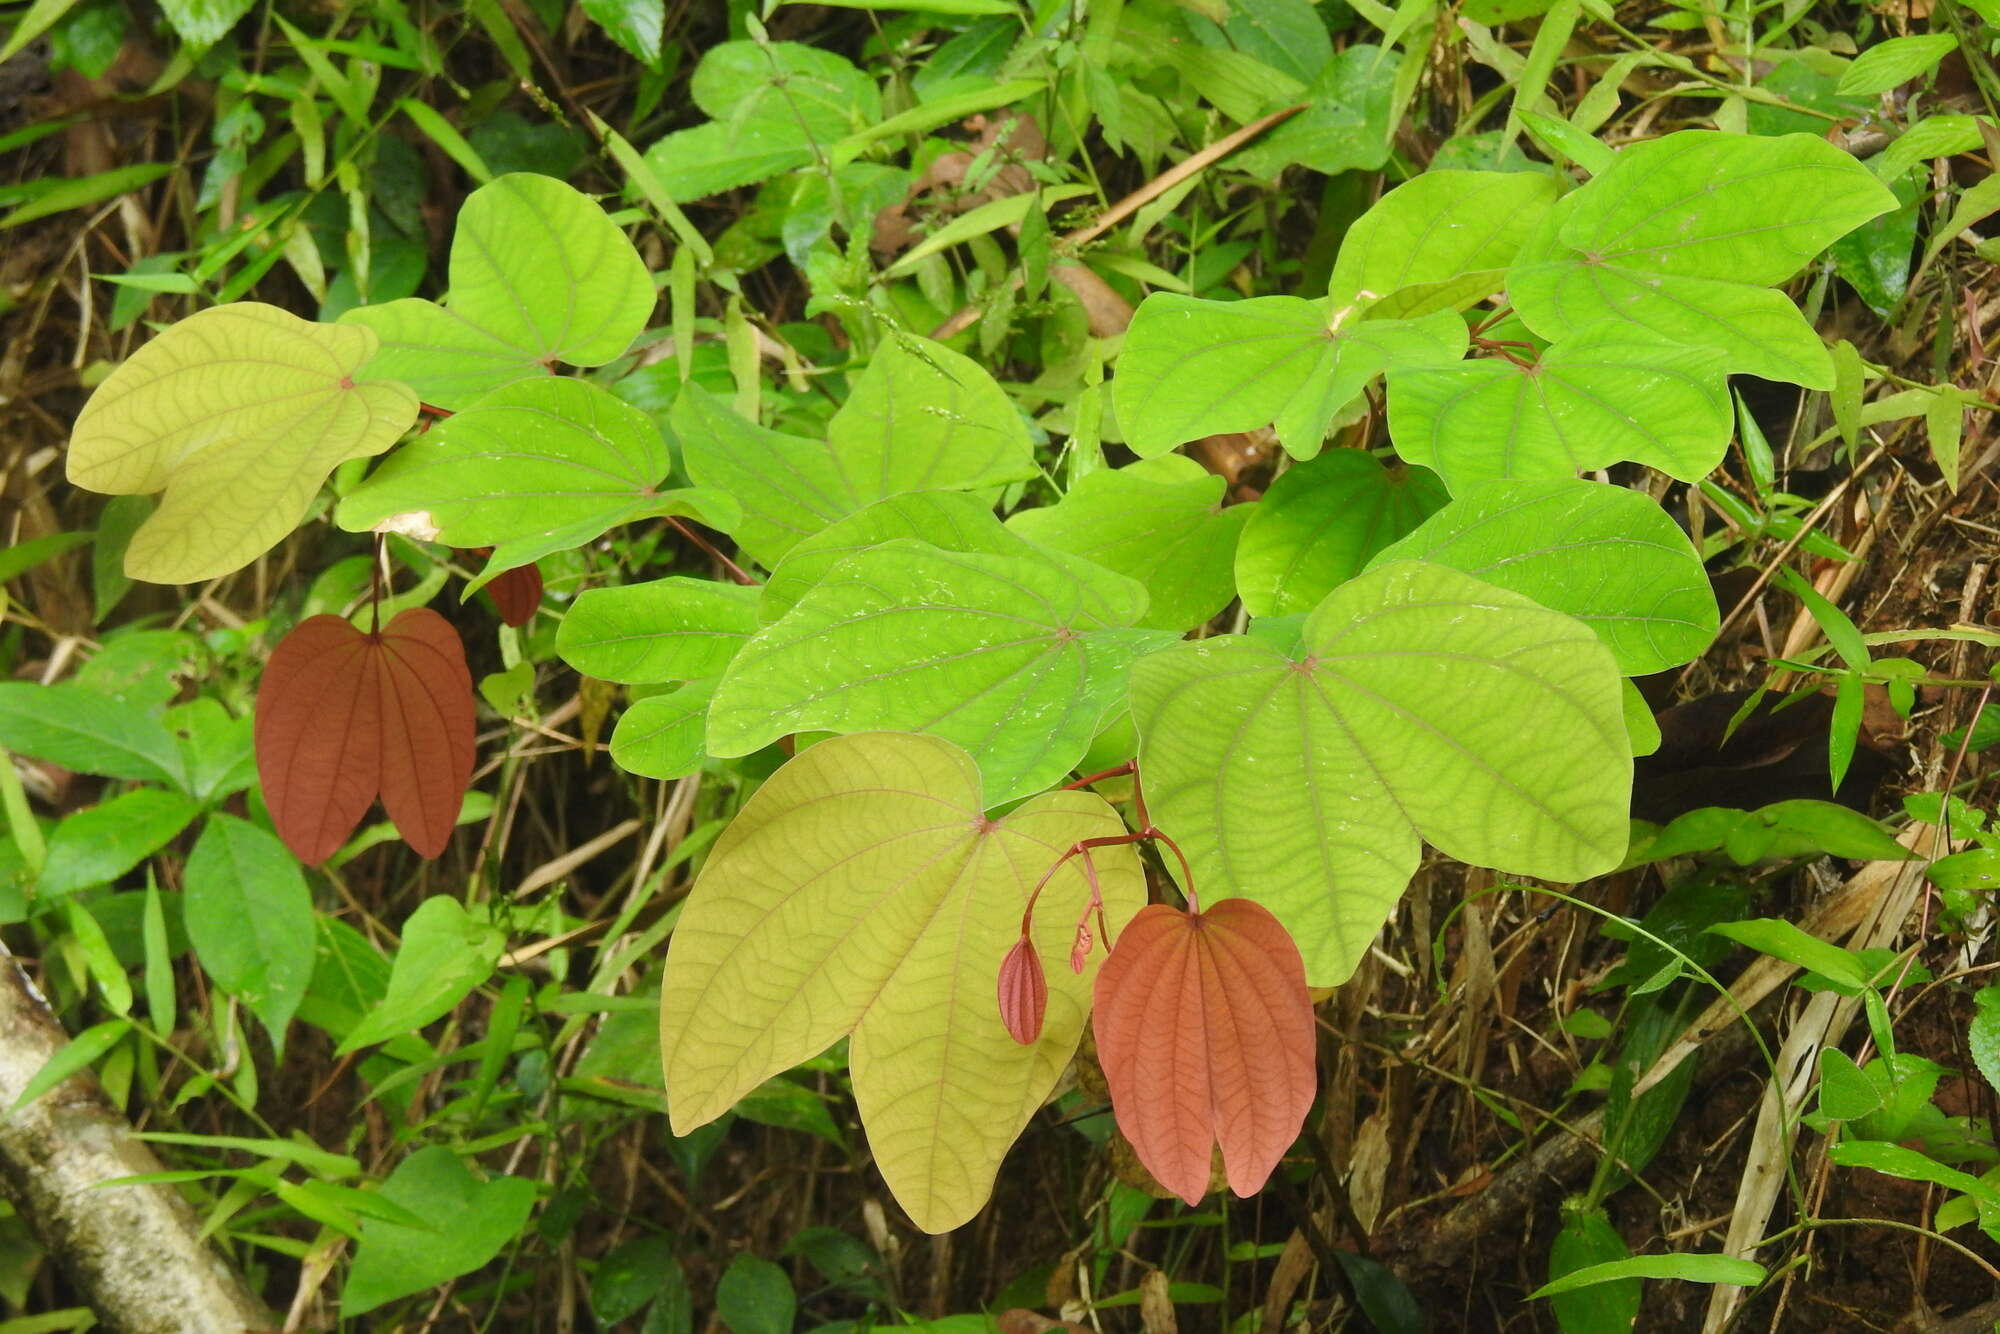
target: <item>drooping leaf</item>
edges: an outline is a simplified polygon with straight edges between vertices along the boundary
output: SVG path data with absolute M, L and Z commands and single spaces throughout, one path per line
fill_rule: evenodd
M 996 518 L 990 505 L 967 493 L 930 491 L 906 493 L 881 500 L 798 541 L 779 562 L 765 586 L 759 605 L 759 614 L 766 623 L 779 619 L 843 557 L 896 538 L 916 538 L 946 551 L 1000 555 L 1027 555 L 1035 550 Z
M 421 1028 L 450 1012 L 470 991 L 487 980 L 505 944 L 505 934 L 488 922 L 470 915 L 454 897 L 439 895 L 425 899 L 405 921 L 384 996 L 343 1039 L 337 1053 L 344 1054 Z
M 1570 882 L 1615 867 L 1627 844 L 1631 764 L 1616 663 L 1590 629 L 1577 620 L 1443 566 L 1398 561 L 1377 567 L 1337 589 L 1308 616 L 1296 660 L 1248 638 L 1217 636 L 1142 658 L 1133 671 L 1131 695 L 1149 806 L 1156 823 L 1181 842 L 1203 896 L 1244 896 L 1271 907 L 1299 943 L 1312 986 L 1336 985 L 1346 979 L 1391 911 L 1418 862 L 1420 836 L 1459 861 Z
M 410 846 L 426 858 L 442 853 L 456 821 L 474 761 L 475 711 L 470 674 L 457 633 L 438 613 L 420 607 L 403 611 L 376 633 L 364 633 L 336 615 L 317 615 L 301 623 L 279 644 L 266 666 L 257 702 L 255 737 L 260 777 L 275 827 L 300 859 L 315 866 L 338 850 L 379 795 L 386 811 Z
M 182 912 L 189 940 L 204 969 L 220 988 L 237 997 L 266 1024 L 276 1048 L 282 1053 L 285 1027 L 298 1008 L 314 971 L 315 919 L 310 896 L 297 864 L 278 841 L 257 827 L 232 816 L 212 813 L 186 864 Z
M 544 592 L 544 583 L 538 567 L 531 562 L 502 571 L 487 583 L 488 590 L 504 624 L 517 628 L 527 624 L 539 608 Z
M 239 303 L 208 308 L 179 322 L 137 352 L 98 387 L 77 418 L 67 457 L 67 477 L 78 486 L 115 495 L 163 492 L 160 503 L 132 535 L 124 557 L 127 575 L 156 583 L 185 583 L 214 578 L 244 566 L 294 530 L 327 475 L 341 462 L 382 453 L 414 423 L 418 404 L 408 388 L 388 383 L 354 383 L 357 372 L 376 352 L 376 337 L 369 330 L 312 324 L 270 305 Z
M 579 672 L 598 679 L 626 683 L 687 681 L 719 675 L 758 626 L 758 589 L 686 577 L 673 577 L 649 582 L 588 590 L 575 601 L 556 636 L 556 651 Z
M 1329 294 L 1336 306 L 1363 305 L 1376 318 L 1409 318 L 1448 308 L 1463 308 L 1498 290 L 1518 249 L 1557 198 L 1556 178 L 1539 173 L 1435 170 L 1423 173 L 1388 192 L 1354 223 L 1344 238 L 1330 279 Z
M 600 366 L 623 354 L 643 328 L 657 300 L 650 276 L 634 248 L 597 203 L 563 182 L 534 172 L 499 176 L 467 197 L 458 214 L 449 261 L 449 291 L 442 305 L 413 297 L 354 309 L 342 317 L 341 325 L 366 327 L 380 336 L 380 349 L 366 365 L 367 378 L 402 382 L 430 405 L 460 411 L 494 388 L 528 377 L 546 377 L 555 363 Z
M 1174 639 L 1173 632 L 1129 629 L 1145 613 L 1145 591 L 1129 579 L 1076 562 L 946 552 L 914 539 L 897 539 L 844 558 L 780 620 L 762 630 L 740 650 L 719 683 L 709 714 L 708 753 L 723 757 L 747 754 L 793 731 L 894 729 L 925 732 L 965 746 L 978 761 L 994 803 L 1046 788 L 1076 763 L 1103 722 L 1122 703 L 1128 669 L 1137 656 Z
M 179 793 L 146 786 L 117 795 L 99 805 L 68 815 L 58 824 L 48 840 L 46 858 L 35 888 L 39 896 L 52 897 L 115 881 L 180 833 L 199 811 L 195 803 Z
M 55 763 L 79 773 L 166 783 L 186 789 L 183 763 L 170 733 L 144 709 L 68 683 L 52 686 L 0 681 L 0 745 L 12 751 Z
M 1221 507 L 1227 482 L 1183 455 L 1165 455 L 1120 468 L 1091 473 L 1080 479 L 1056 505 L 1018 512 L 1006 526 L 1032 541 L 1085 558 L 1145 585 L 1150 599 L 1142 627 L 1186 631 L 1222 611 L 1234 594 L 1233 563 L 1240 533 L 1254 506 Z
M 1245 608 L 1255 617 L 1276 616 L 1308 611 L 1332 590 L 1362 570 L 1379 550 L 1411 531 L 1449 498 L 1434 474 L 1423 468 L 1386 467 L 1364 451 L 1332 450 L 1290 468 L 1276 479 L 1250 516 L 1235 554 L 1235 582 Z
M 1418 560 L 1449 566 L 1583 620 L 1607 644 L 1625 675 L 1645 675 L 1693 660 L 1708 647 L 1719 627 L 1719 612 L 1708 576 L 1687 535 L 1643 493 L 1589 481 L 1563 479 L 1537 482 L 1493 481 L 1466 489 L 1407 536 L 1382 552 L 1375 561 Z
M 1208 1192 L 1212 1149 L 1219 1143 L 1230 1188 L 1241 1197 L 1259 1191 L 1295 1139 L 1316 1093 L 1314 1020 L 1300 951 L 1270 910 L 1248 899 L 1231 897 L 1192 914 L 1162 903 L 1146 907 L 1118 934 L 1094 991 L 1093 1033 L 1119 1127 L 1156 1180 L 1192 1206 Z
M 1699 481 L 1721 463 L 1734 427 L 1721 352 L 1712 348 L 1675 346 L 1631 323 L 1608 321 L 1578 329 L 1554 344 L 1531 366 L 1493 357 L 1391 372 L 1388 393 L 1390 429 L 1400 456 L 1436 470 L 1455 491 L 1471 483 L 1498 478 L 1573 477 L 1577 471 L 1629 460 L 1645 463 L 1682 480 Z
M 934 737 L 876 733 L 829 739 L 805 750 L 760 787 L 715 845 L 670 940 L 662 998 L 662 1046 L 672 1127 L 680 1135 L 719 1116 L 744 1094 L 848 1034 L 855 1095 L 876 1162 L 899 1202 L 921 1228 L 938 1232 L 960 1225 L 984 1203 L 1005 1150 L 1044 1100 L 1080 1038 L 1098 957 L 1092 955 L 1081 975 L 1054 969 L 1041 1039 L 1027 1047 L 1010 1037 L 995 1002 L 1000 965 L 1019 933 L 1029 891 L 1073 842 L 1122 833 L 1122 824 L 1100 798 L 1080 792 L 1043 793 L 998 820 L 987 820 L 979 772 L 958 747 Z M 1035 908 L 1034 937 L 1041 952 L 1064 956 L 1090 891 L 1074 860 L 1054 875 Z M 1100 849 L 1094 859 L 1110 930 L 1120 929 L 1146 897 L 1139 866 L 1127 847 Z
M 1112 386 L 1118 422 L 1134 452 L 1145 458 L 1202 436 L 1274 425 L 1281 443 L 1295 457 L 1316 455 L 1333 416 L 1373 378 L 1389 368 L 1455 363 L 1469 346 L 1465 322 L 1450 309 L 1418 320 L 1358 320 L 1335 310 L 1331 301 L 1269 296 L 1225 303 L 1157 292 L 1143 300 L 1125 336 Z
M 712 678 L 688 683 L 670 694 L 650 696 L 635 702 L 621 715 L 610 740 L 611 757 L 621 767 L 640 776 L 661 780 L 677 779 L 698 771 L 704 758 L 708 708 L 717 682 Z
M 341 1295 L 341 1314 L 350 1318 L 481 1268 L 522 1232 L 536 1198 L 535 1182 L 512 1176 L 477 1178 L 449 1147 L 431 1144 L 405 1158 L 382 1184 L 380 1195 L 424 1221 L 422 1228 L 379 1218 L 366 1219 Z
M 1789 278 L 1839 236 L 1896 205 L 1888 189 L 1850 156 L 1813 135 L 1751 136 L 1689 130 L 1628 146 L 1588 185 L 1559 202 L 1517 257 L 1507 279 L 1508 295 L 1531 330 L 1552 342 L 1605 319 L 1622 319 L 1672 343 L 1721 349 L 1727 369 L 1819 389 L 1831 387 L 1832 371 L 1823 345 L 1788 296 L 1769 289 Z

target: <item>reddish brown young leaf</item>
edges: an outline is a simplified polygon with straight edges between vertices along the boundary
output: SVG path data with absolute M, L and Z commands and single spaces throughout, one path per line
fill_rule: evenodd
M 475 715 L 470 675 L 458 635 L 440 615 L 427 609 L 410 609 L 373 634 L 362 633 L 340 617 L 320 614 L 302 623 L 278 645 L 265 669 L 257 700 L 255 738 L 260 781 L 278 834 L 303 862 L 317 865 L 342 846 L 378 795 L 405 840 L 425 858 L 441 853 L 454 826 L 473 764 Z
M 523 626 L 533 617 L 541 602 L 545 585 L 537 565 L 530 563 L 506 571 L 496 576 L 486 587 L 504 623 L 513 627 Z
M 1231 1190 L 1243 1197 L 1260 1189 L 1298 1134 L 1315 1092 L 1314 1023 L 1300 954 L 1287 932 L 1267 910 L 1250 900 L 1230 898 L 1194 915 L 1158 903 L 1141 910 L 1120 933 L 1094 984 L 1093 1032 L 1118 1124 L 1153 1177 L 1192 1206 L 1208 1191 L 1212 1147 L 1219 1141 Z
M 1000 969 L 998 982 L 999 1004 L 1003 1023 L 1016 1042 L 1031 1047 L 1039 1040 L 1046 1011 L 1048 989 L 1038 954 L 1030 937 L 1024 934 L 1004 958 Z

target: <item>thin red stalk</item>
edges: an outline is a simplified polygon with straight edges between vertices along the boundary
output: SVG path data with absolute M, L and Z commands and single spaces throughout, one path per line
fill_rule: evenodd
M 1137 765 L 1136 758 L 1074 781 L 1063 786 L 1062 790 L 1066 791 L 1084 788 L 1100 781 L 1135 773 Z
M 675 531 L 718 561 L 734 582 L 744 586 L 755 586 L 760 582 L 740 568 L 734 561 L 698 533 L 695 529 L 678 518 L 668 517 L 666 521 Z

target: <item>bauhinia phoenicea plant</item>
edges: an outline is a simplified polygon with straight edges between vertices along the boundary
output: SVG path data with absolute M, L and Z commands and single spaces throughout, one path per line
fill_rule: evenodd
M 653 320 L 656 285 L 627 238 L 595 201 L 548 177 L 503 175 L 470 196 L 457 220 L 445 300 L 400 299 L 318 325 L 251 302 L 210 308 L 164 331 L 101 385 L 76 424 L 68 475 L 95 491 L 161 494 L 126 557 L 133 578 L 186 584 L 242 568 L 308 520 L 484 553 L 483 585 L 514 622 L 537 614 L 536 559 L 660 521 L 708 545 L 726 574 L 589 588 L 566 606 L 556 648 L 580 674 L 647 690 L 619 718 L 610 753 L 631 772 L 662 780 L 787 746 L 713 848 L 671 935 L 661 991 L 661 1043 L 672 1128 L 683 1134 L 843 1037 L 874 1162 L 916 1224 L 942 1232 L 981 1209 L 1006 1150 L 1056 1086 L 1089 1023 L 1122 1129 L 1158 1180 L 1191 1203 L 1209 1189 L 1214 1148 L 1235 1192 L 1258 1190 L 1292 1143 L 1314 1094 L 1311 988 L 1343 983 L 1393 910 L 1425 845 L 1507 874 L 1573 882 L 1614 868 L 1627 851 L 1632 753 L 1652 722 L 1629 678 L 1694 660 L 1718 630 L 1717 605 L 1690 539 L 1657 504 L 1597 471 L 1630 460 L 1693 483 L 1718 466 L 1732 433 L 1731 372 L 1829 390 L 1835 363 L 1781 284 L 1895 199 L 1864 167 L 1820 139 L 1682 132 L 1606 154 L 1585 183 L 1543 171 L 1432 170 L 1390 191 L 1349 230 L 1325 293 L 1219 302 L 1157 292 L 1140 305 L 1114 365 L 1102 431 L 1137 461 L 1072 460 L 1054 476 L 1017 401 L 980 363 L 882 318 L 828 391 L 839 407 L 812 437 L 767 428 L 753 382 L 729 403 L 686 378 L 651 412 L 614 393 L 607 374 Z M 316 615 L 276 646 L 257 707 L 259 773 L 275 830 L 304 862 L 327 858 L 378 798 L 417 852 L 442 849 L 473 767 L 473 691 L 456 632 L 428 608 L 382 614 L 383 585 L 355 620 Z M 1258 502 L 1226 505 L 1224 481 L 1173 450 L 1202 436 L 1271 427 L 1293 462 Z M 1131 819 L 1090 787 L 1128 775 Z M 1238 599 L 1232 634 L 1211 630 Z

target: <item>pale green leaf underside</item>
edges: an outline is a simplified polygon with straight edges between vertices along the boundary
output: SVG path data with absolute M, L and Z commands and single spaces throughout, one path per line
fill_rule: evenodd
M 790 1068 L 851 1032 L 850 1061 L 856 1099 L 876 1164 L 901 1205 L 927 1231 L 945 1231 L 967 1220 L 986 1201 L 1003 1154 L 1054 1086 L 1080 1038 L 1101 949 L 1080 976 L 1063 964 L 1088 889 L 1074 861 L 1053 879 L 1037 906 L 1034 935 L 1047 966 L 1048 1004 L 1043 1032 L 1034 1046 L 1015 1044 L 1001 1023 L 996 996 L 999 964 L 1018 933 L 1028 892 L 1072 842 L 1124 832 L 1115 814 L 1094 794 L 1057 792 L 1038 796 L 999 821 L 986 822 L 978 772 L 964 752 L 937 738 L 871 733 L 822 741 L 782 767 L 720 837 L 671 937 L 662 994 L 662 1050 L 672 1127 L 680 1134 L 713 1119 L 768 1077 Z M 1114 934 L 1145 900 L 1143 878 L 1129 848 L 1111 848 L 1094 859 Z
M 747 754 L 793 731 L 894 729 L 941 736 L 971 751 L 986 779 L 988 801 L 996 804 L 1049 786 L 1076 764 L 1101 724 L 1122 702 L 1128 668 L 1136 656 L 1173 638 L 1172 633 L 1128 629 L 1146 610 L 1144 589 L 1118 575 L 1043 558 L 946 552 L 914 539 L 898 539 L 845 557 L 779 621 L 761 631 L 742 648 L 719 684 L 710 713 L 708 752 L 721 757 Z
M 557 631 L 556 652 L 576 670 L 591 677 L 623 683 L 690 681 L 718 675 L 759 625 L 756 589 L 704 579 L 674 577 L 586 591 L 577 598 Z
M 1423 468 L 1386 467 L 1369 454 L 1356 450 L 1333 450 L 1295 466 L 1279 476 L 1252 512 L 1236 551 L 1233 574 L 1246 611 L 1259 618 L 1307 612 L 1334 589 L 1359 572 L 1376 553 L 1414 528 L 1449 498 L 1436 477 Z
M 135 532 L 125 555 L 125 571 L 134 578 L 163 583 L 187 583 L 220 576 L 248 564 L 294 530 L 334 466 L 386 450 L 416 420 L 417 398 L 399 384 L 354 384 L 353 377 L 375 352 L 376 338 L 368 330 L 313 324 L 267 304 L 237 303 L 200 311 L 148 343 L 99 386 L 76 420 L 67 460 L 69 481 L 110 495 L 165 492 L 156 508 Z
M 765 622 L 775 621 L 785 613 L 839 561 L 850 554 L 896 538 L 916 538 L 946 551 L 1000 555 L 1029 555 L 1036 549 L 1003 526 L 986 503 L 966 493 L 930 491 L 908 493 L 881 500 L 799 541 L 784 556 L 765 585 L 758 611 Z
M 600 366 L 624 353 L 644 327 L 657 299 L 650 276 L 632 245 L 597 203 L 557 179 L 529 172 L 499 176 L 469 196 L 458 215 L 449 262 L 449 291 L 442 306 L 413 298 L 352 310 L 342 320 L 377 330 L 383 346 L 366 370 L 370 378 L 406 382 L 428 403 L 456 411 L 496 387 L 544 372 L 556 361 L 579 366 Z
M 580 543 L 645 510 L 647 503 L 665 499 L 652 490 L 667 474 L 671 462 L 658 428 L 647 416 L 597 386 L 578 379 L 541 377 L 500 388 L 403 447 L 351 493 L 338 508 L 338 523 L 350 531 L 368 530 L 396 515 L 426 515 L 439 540 L 457 547 L 488 546 L 593 524 L 602 525 L 575 540 Z
M 1144 584 L 1150 599 L 1142 627 L 1185 631 L 1203 623 L 1223 609 L 1234 595 L 1233 562 L 1240 533 L 1256 506 L 1221 507 L 1226 482 L 1188 457 L 1167 455 L 1085 476 L 1054 506 L 1023 511 L 1009 518 L 1007 528 L 1032 541 L 1079 556 Z
M 1399 455 L 1437 471 L 1454 490 L 1495 478 L 1565 477 L 1625 460 L 1642 462 L 1687 482 L 1703 478 L 1722 461 L 1733 427 L 1721 351 L 1668 344 L 1616 321 L 1585 328 L 1551 346 L 1535 366 L 1525 367 L 1500 358 L 1477 359 L 1449 366 L 1395 371 L 1388 378 L 1389 424 Z
M 1644 675 L 1691 661 L 1704 651 L 1718 630 L 1719 614 L 1709 579 L 1687 535 L 1644 493 L 1588 481 L 1563 479 L 1546 481 L 1494 481 L 1471 487 L 1378 557 L 1377 564 L 1411 559 L 1446 565 L 1580 619 L 1599 634 L 1626 675 Z
M 1420 320 L 1361 320 L 1330 328 L 1334 313 L 1330 301 L 1271 296 L 1229 303 L 1155 292 L 1142 303 L 1123 342 L 1113 386 L 1117 420 L 1129 446 L 1143 458 L 1208 435 L 1274 426 L 1285 449 L 1299 458 L 1317 454 L 1333 415 L 1375 376 L 1392 367 L 1451 363 L 1463 356 L 1469 340 L 1463 320 L 1447 309 Z
M 695 680 L 669 694 L 651 696 L 634 702 L 620 717 L 609 742 L 612 759 L 621 767 L 640 776 L 663 781 L 685 777 L 699 770 L 703 762 L 707 711 L 717 679 Z
M 1475 300 L 1497 288 L 1499 280 L 1447 286 L 1463 275 L 1504 270 L 1557 195 L 1556 178 L 1537 172 L 1496 172 L 1441 170 L 1422 174 L 1386 193 L 1350 228 L 1342 243 L 1330 280 L 1329 294 L 1336 306 L 1363 304 L 1379 316 L 1411 317 Z
M 1367 572 L 1336 590 L 1308 617 L 1298 661 L 1244 638 L 1225 637 L 1187 643 L 1138 662 L 1131 691 L 1152 818 L 1182 843 L 1204 898 L 1244 895 L 1271 907 L 1299 942 L 1311 984 L 1345 981 L 1389 915 L 1419 861 L 1420 836 L 1453 858 L 1510 872 L 1570 882 L 1615 867 L 1627 843 L 1631 765 L 1616 664 L 1588 626 L 1457 571 L 1418 562 L 1397 562 Z

